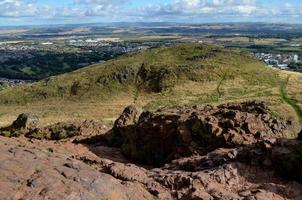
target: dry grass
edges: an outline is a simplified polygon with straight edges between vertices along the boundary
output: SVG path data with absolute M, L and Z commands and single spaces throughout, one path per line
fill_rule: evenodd
M 252 43 L 256 45 L 272 45 L 277 44 L 282 42 L 286 42 L 288 40 L 277 38 L 261 38 L 261 39 L 245 37 L 239 36 L 241 37 L 224 37 L 218 38 L 215 40 L 222 42 L 228 42 L 237 43 L 248 44 Z
M 135 105 L 139 107 L 142 107 L 152 99 L 157 98 L 157 95 L 142 94 L 134 103 L 134 97 L 130 94 L 128 95 L 119 96 L 114 98 L 109 101 L 99 101 L 95 100 L 85 101 L 76 101 L 54 100 L 41 101 L 32 103 L 24 104 L 26 105 L 19 104 L 15 105 L 15 104 L 0 105 L 0 127 L 6 126 L 10 124 L 16 119 L 19 114 L 24 113 L 34 113 L 39 116 L 41 124 L 46 125 L 53 124 L 57 122 L 78 121 L 89 120 L 93 120 L 102 121 L 106 124 L 111 125 L 120 114 L 126 106 L 131 105 Z
M 254 44 L 259 45 L 271 45 L 283 42 L 284 42 L 288 41 L 286 39 L 274 38 L 263 38 L 259 39 L 255 39 L 253 40 L 254 42 Z
M 169 90 L 159 94 L 140 93 L 135 103 L 133 94 L 120 96 L 105 102 L 103 101 L 71 101 L 53 100 L 45 102 L 36 102 L 31 104 L 21 105 L 0 105 L 0 126 L 9 125 L 20 113 L 27 112 L 35 113 L 40 116 L 42 124 L 51 124 L 60 121 L 83 120 L 101 120 L 108 124 L 112 123 L 127 105 L 134 104 L 149 110 L 153 110 L 165 105 L 186 105 L 205 104 L 209 103 L 213 104 L 217 104 L 229 102 L 239 102 L 254 99 L 266 101 L 273 112 L 280 116 L 297 121 L 298 119 L 296 112 L 292 107 L 281 100 L 279 90 L 279 85 L 272 86 L 250 85 L 243 79 L 228 80 L 224 82 L 222 88 L 222 97 L 217 96 L 217 82 L 213 81 L 207 82 L 198 82 L 190 81 L 177 85 Z M 296 73 L 291 80 L 288 87 L 288 93 L 297 95 L 294 97 L 298 99 L 301 106 L 302 104 L 302 76 Z M 282 71 L 281 77 L 286 76 Z
M 215 40 L 218 40 L 216 41 L 227 42 L 247 43 L 249 42 L 249 38 L 247 37 L 222 37 Z

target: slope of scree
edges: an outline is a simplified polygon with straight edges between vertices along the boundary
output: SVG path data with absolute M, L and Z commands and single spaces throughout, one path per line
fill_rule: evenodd
M 105 63 L 93 65 L 76 71 L 58 76 L 48 78 L 39 82 L 7 89 L 0 92 L 0 103 L 5 103 L 9 104 L 18 103 L 27 103 L 55 98 L 71 100 L 91 99 L 106 100 L 118 95 L 125 94 L 135 97 L 141 92 L 154 93 L 162 92 L 182 83 L 189 81 L 198 82 L 204 82 L 224 80 L 228 80 L 241 77 L 245 80 L 254 82 L 258 84 L 272 84 L 278 80 L 277 73 L 273 70 L 266 69 L 263 64 L 255 59 L 247 53 L 242 53 L 225 49 L 221 47 L 202 44 L 181 44 L 176 46 L 155 48 L 145 51 L 123 56 Z M 264 72 L 265 70 L 269 70 L 269 73 Z
M 270 137 L 277 138 L 296 138 L 297 134 L 292 129 L 294 125 L 292 121 L 277 118 L 273 116 L 264 102 L 256 101 L 249 101 L 241 103 L 232 103 L 215 106 L 208 105 L 204 106 L 182 107 L 176 106 L 164 107 L 155 112 L 142 112 L 132 106 L 127 107 L 122 114 L 116 121 L 113 128 L 107 135 L 107 140 L 110 145 L 121 147 L 125 155 L 131 159 L 148 164 L 159 165 L 180 157 L 189 156 L 197 154 L 204 154 L 217 148 L 222 147 L 234 147 L 244 145 L 251 145 Z

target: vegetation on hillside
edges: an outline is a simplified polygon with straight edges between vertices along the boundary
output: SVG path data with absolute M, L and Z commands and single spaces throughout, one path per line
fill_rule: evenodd
M 118 115 L 124 106 L 131 104 L 135 104 L 149 110 L 154 110 L 161 106 L 172 105 L 215 103 L 253 99 L 267 100 L 275 114 L 298 120 L 294 109 L 290 105 L 283 101 L 280 92 L 280 87 L 286 78 L 280 71 L 266 67 L 248 53 L 231 50 L 216 46 L 201 44 L 182 44 L 174 46 L 150 49 L 146 51 L 125 55 L 102 64 L 93 65 L 70 73 L 48 78 L 36 83 L 6 89 L 0 92 L 0 107 L 2 111 L 1 116 L 7 119 L 9 115 L 20 111 L 24 112 L 29 110 L 52 120 L 62 120 L 61 117 L 81 119 L 112 119 Z
M 170 90 L 175 86 L 188 81 L 206 83 L 204 82 L 218 81 L 221 86 L 223 81 L 241 78 L 246 80 L 246 84 L 271 85 L 277 81 L 277 73 L 263 68 L 262 64 L 256 61 L 249 55 L 224 49 L 216 46 L 193 44 L 184 44 L 171 47 L 154 48 L 145 52 L 127 55 L 103 64 L 98 64 L 70 73 L 55 77 L 51 77 L 36 83 L 6 90 L 0 92 L 0 101 L 3 103 L 23 103 L 54 98 L 73 100 L 79 100 L 87 98 L 105 99 L 123 91 L 129 94 L 135 92 L 160 93 Z M 217 89 L 219 94 L 221 89 L 219 85 Z

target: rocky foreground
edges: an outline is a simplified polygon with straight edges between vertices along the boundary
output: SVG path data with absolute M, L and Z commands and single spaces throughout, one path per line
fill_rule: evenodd
M 72 200 L 101 199 L 131 199 L 135 200 L 150 199 L 193 199 L 197 200 L 236 199 L 259 200 L 280 199 L 302 199 L 302 134 L 293 133 L 295 123 L 274 117 L 263 102 L 246 102 L 239 104 L 226 104 L 218 106 L 167 107 L 154 112 L 143 112 L 133 107 L 127 107 L 123 113 L 116 121 L 112 130 L 95 122 L 72 123 L 66 124 L 61 123 L 45 127 L 38 127 L 35 116 L 23 115 L 10 126 L 1 129 L 2 134 L 9 137 L 0 136 L 0 199 L 68 199 Z

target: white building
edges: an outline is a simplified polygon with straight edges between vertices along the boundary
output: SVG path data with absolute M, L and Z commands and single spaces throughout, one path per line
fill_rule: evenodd
M 297 63 L 299 59 L 299 56 L 298 55 L 294 55 L 293 59 L 295 63 Z
M 43 42 L 40 44 L 45 45 L 53 45 L 53 43 L 51 42 Z

